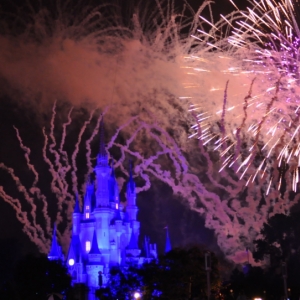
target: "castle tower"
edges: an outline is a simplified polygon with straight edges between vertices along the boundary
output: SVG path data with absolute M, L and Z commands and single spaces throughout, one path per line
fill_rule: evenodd
M 82 207 L 79 206 L 78 195 L 76 195 L 73 216 L 73 220 L 72 235 L 66 262 L 73 283 L 84 283 L 89 287 L 88 300 L 96 300 L 95 291 L 101 286 L 106 287 L 109 282 L 109 271 L 112 266 L 123 266 L 133 261 L 139 264 L 157 257 L 156 244 L 151 244 L 147 239 L 145 255 L 141 255 L 141 251 L 138 246 L 138 242 L 140 229 L 140 224 L 137 220 L 138 208 L 136 204 L 136 187 L 133 177 L 132 168 L 130 164 L 129 177 L 126 194 L 127 198 L 127 204 L 125 209 L 119 197 L 119 190 L 114 170 L 109 164 L 109 153 L 106 151 L 104 141 L 104 127 L 102 118 L 100 124 L 100 146 L 95 169 L 95 182 L 89 177 L 87 181 Z M 56 227 L 54 227 L 51 249 L 49 256 L 50 259 L 60 259 L 62 256 L 61 250 L 56 239 Z

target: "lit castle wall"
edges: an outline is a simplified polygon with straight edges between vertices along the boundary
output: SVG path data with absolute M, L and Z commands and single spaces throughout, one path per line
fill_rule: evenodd
M 137 219 L 138 208 L 136 204 L 136 189 L 131 170 L 129 180 L 127 184 L 127 203 L 126 208 L 120 203 L 118 185 L 115 177 L 114 170 L 108 163 L 108 157 L 104 143 L 104 133 L 103 124 L 101 121 L 100 134 L 100 149 L 97 159 L 97 163 L 94 169 L 96 177 L 95 183 L 89 178 L 86 187 L 82 210 L 79 207 L 78 197 L 77 196 L 73 214 L 73 227 L 71 241 L 66 261 L 73 283 L 85 283 L 89 288 L 89 300 L 95 300 L 95 290 L 99 288 L 99 275 L 103 286 L 107 284 L 109 277 L 109 270 L 111 266 L 121 266 L 129 262 L 140 264 L 157 257 L 156 244 L 149 244 L 149 239 L 145 238 L 143 250 L 139 249 L 137 241 L 140 233 L 140 223 Z M 56 240 L 56 228 L 54 228 L 53 238 L 52 242 L 51 249 L 48 255 L 49 259 L 62 259 L 62 251 Z

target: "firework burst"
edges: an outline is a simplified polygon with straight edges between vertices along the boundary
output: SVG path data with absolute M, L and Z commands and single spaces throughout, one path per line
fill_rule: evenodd
M 265 177 L 269 179 L 266 189 L 267 194 L 273 182 L 278 182 L 277 189 L 281 188 L 285 171 L 288 167 L 292 178 L 292 189 L 296 191 L 299 178 L 300 149 L 299 144 L 300 133 L 299 118 L 300 101 L 299 96 L 299 54 L 300 32 L 297 22 L 298 4 L 290 0 L 274 1 L 265 0 L 257 1 L 250 1 L 251 6 L 245 11 L 240 11 L 236 5 L 230 0 L 237 10 L 228 16 L 221 16 L 221 20 L 214 24 L 201 16 L 204 25 L 211 27 L 207 32 L 200 28 L 194 37 L 199 45 L 191 56 L 187 57 L 187 66 L 190 70 L 191 75 L 187 86 L 193 88 L 190 94 L 193 102 L 191 109 L 197 113 L 197 118 L 201 125 L 201 133 L 200 138 L 205 145 L 213 142 L 215 150 L 219 150 L 224 158 L 221 170 L 228 166 L 234 166 L 236 171 L 240 171 L 240 177 L 246 176 L 248 181 L 254 182 L 258 176 Z M 277 159 L 277 165 L 280 170 L 280 175 L 275 178 L 271 171 L 270 164 Z M 256 167 L 255 171 L 247 172 L 252 165 Z

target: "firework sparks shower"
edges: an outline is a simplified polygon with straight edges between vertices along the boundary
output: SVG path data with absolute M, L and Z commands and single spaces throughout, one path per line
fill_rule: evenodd
M 222 168 L 235 166 L 241 177 L 245 175 L 248 181 L 254 182 L 257 176 L 265 177 L 269 182 L 265 190 L 267 194 L 274 183 L 279 191 L 284 180 L 284 171 L 287 167 L 292 178 L 290 187 L 296 192 L 299 179 L 299 58 L 298 52 L 299 44 L 299 28 L 296 20 L 299 13 L 299 5 L 290 0 L 276 1 L 262 1 L 250 1 L 250 7 L 245 11 L 240 11 L 236 5 L 231 1 L 237 11 L 228 16 L 221 16 L 221 20 L 217 26 L 204 19 L 205 23 L 211 25 L 211 30 L 203 37 L 203 30 L 199 30 L 201 38 L 195 35 L 195 39 L 215 49 L 212 53 L 195 53 L 187 58 L 192 73 L 194 89 L 192 111 L 199 111 L 198 120 L 202 127 L 201 139 L 205 145 L 214 142 L 214 149 L 221 149 L 221 156 L 225 157 Z M 277 160 L 277 165 L 282 171 L 278 178 L 271 172 L 273 160 Z M 248 172 L 249 167 L 256 164 L 256 171 Z M 222 94 L 226 86 L 227 95 L 222 98 Z M 241 149 L 241 138 L 245 144 Z M 201 94 L 197 94 L 200 88 Z M 209 102 L 207 95 L 211 98 Z

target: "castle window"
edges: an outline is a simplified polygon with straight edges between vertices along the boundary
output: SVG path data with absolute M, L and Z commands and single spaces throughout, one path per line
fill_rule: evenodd
M 118 203 L 116 203 L 116 209 L 118 209 Z
M 90 215 L 89 213 L 86 213 L 85 217 L 87 218 L 85 219 L 89 219 Z
M 88 252 L 91 250 L 91 242 L 90 241 L 86 241 L 85 248 L 87 253 Z
M 90 207 L 88 206 L 86 206 L 86 210 L 89 210 Z

